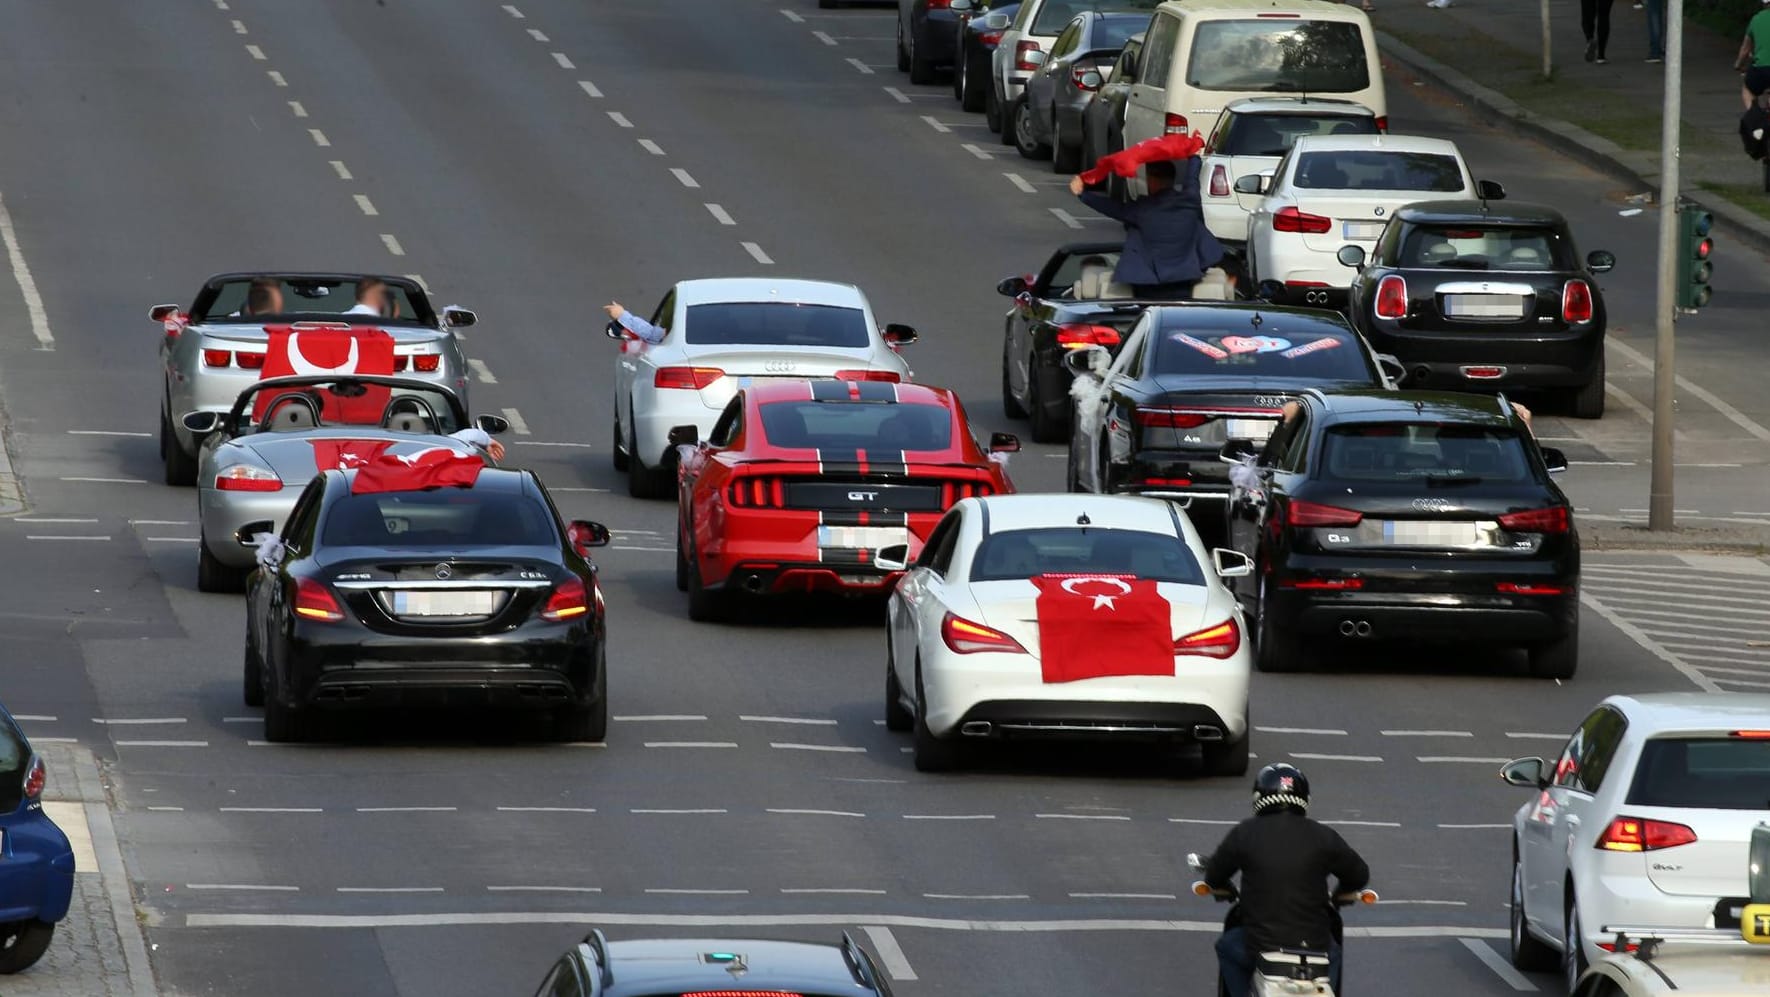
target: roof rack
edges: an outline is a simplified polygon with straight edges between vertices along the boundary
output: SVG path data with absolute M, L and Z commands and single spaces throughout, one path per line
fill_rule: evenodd
M 582 942 L 589 947 L 597 962 L 601 989 L 605 991 L 613 985 L 614 979 L 611 961 L 608 953 L 606 936 L 598 929 L 592 929 Z
M 842 954 L 851 974 L 856 982 L 874 991 L 879 990 L 874 968 L 870 959 L 850 932 L 845 930 L 842 934 L 841 947 Z
M 1736 929 L 1720 929 L 1665 928 L 1607 925 L 1602 928 L 1600 935 L 1614 935 L 1614 951 L 1619 954 L 1627 953 L 1644 962 L 1651 962 L 1661 946 L 1668 944 L 1713 946 L 1736 948 L 1755 948 L 1760 947 L 1745 940 Z

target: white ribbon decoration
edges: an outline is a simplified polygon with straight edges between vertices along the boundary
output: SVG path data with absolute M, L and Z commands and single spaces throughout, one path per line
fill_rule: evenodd
M 1231 484 L 1255 497 L 1263 497 L 1260 478 L 1256 465 L 1257 456 L 1249 455 L 1230 467 L 1228 474 Z
M 286 553 L 284 545 L 278 536 L 272 533 L 258 533 L 253 535 L 252 542 L 256 549 L 256 560 L 259 565 L 274 570 L 279 566 Z
M 989 452 L 988 459 L 992 462 L 1004 466 L 1008 465 L 1012 452 Z
M 449 434 L 450 438 L 484 449 L 490 447 L 493 438 L 484 430 L 477 427 L 471 427 Z

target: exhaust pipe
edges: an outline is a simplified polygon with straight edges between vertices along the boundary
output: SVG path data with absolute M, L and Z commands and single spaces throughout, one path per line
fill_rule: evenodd
M 764 578 L 759 574 L 752 574 L 745 577 L 742 583 L 742 588 L 747 592 L 751 594 L 759 594 L 763 592 L 764 588 Z
M 1202 724 L 1193 726 L 1193 738 L 1198 741 L 1218 742 L 1224 739 L 1223 729 L 1214 725 Z
M 1310 304 L 1324 304 L 1327 300 L 1327 296 L 1326 292 L 1318 291 L 1308 291 L 1305 295 L 1305 301 Z
M 988 721 L 969 721 L 960 725 L 960 732 L 963 736 L 974 737 L 987 737 L 992 733 L 993 727 L 992 723 Z
M 1430 376 L 1430 368 L 1425 365 L 1418 365 L 1413 369 L 1411 381 L 1415 386 L 1426 381 Z
M 1372 630 L 1371 624 L 1367 621 L 1362 620 L 1343 619 L 1339 625 L 1339 633 L 1344 637 L 1357 637 L 1362 638 L 1371 636 Z
M 1356 636 L 1363 638 L 1369 637 L 1372 632 L 1371 624 L 1367 621 L 1357 621 L 1356 630 Z

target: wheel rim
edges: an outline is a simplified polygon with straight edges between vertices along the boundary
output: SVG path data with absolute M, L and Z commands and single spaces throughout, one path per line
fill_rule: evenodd
M 1576 903 L 1570 898 L 1566 923 L 1566 933 L 1563 966 L 1569 994 L 1575 989 L 1580 973 L 1581 947 L 1579 920 Z
M 1021 142 L 1023 147 L 1030 150 L 1034 147 L 1030 129 L 1031 113 L 1029 106 L 1024 100 L 1017 105 L 1015 117 L 1015 130 L 1017 139 Z
M 969 73 L 962 66 L 957 72 L 958 81 L 957 83 L 959 100 L 963 101 L 967 95 L 968 91 L 968 79 Z
M 1526 933 L 1522 891 L 1522 875 L 1520 866 L 1515 860 L 1511 887 L 1510 922 L 1511 943 L 1515 954 L 1522 949 Z

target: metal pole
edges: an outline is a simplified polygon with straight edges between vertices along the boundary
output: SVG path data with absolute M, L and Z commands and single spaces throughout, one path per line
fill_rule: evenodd
M 1541 38 L 1542 74 L 1545 80 L 1552 79 L 1551 19 L 1550 0 L 1540 0 Z
M 1666 53 L 1662 133 L 1662 150 L 1658 257 L 1651 476 L 1648 529 L 1661 531 L 1674 529 L 1674 492 L 1673 433 L 1675 386 L 1674 332 L 1676 315 L 1679 176 L 1683 0 L 1667 0 L 1665 33 Z

